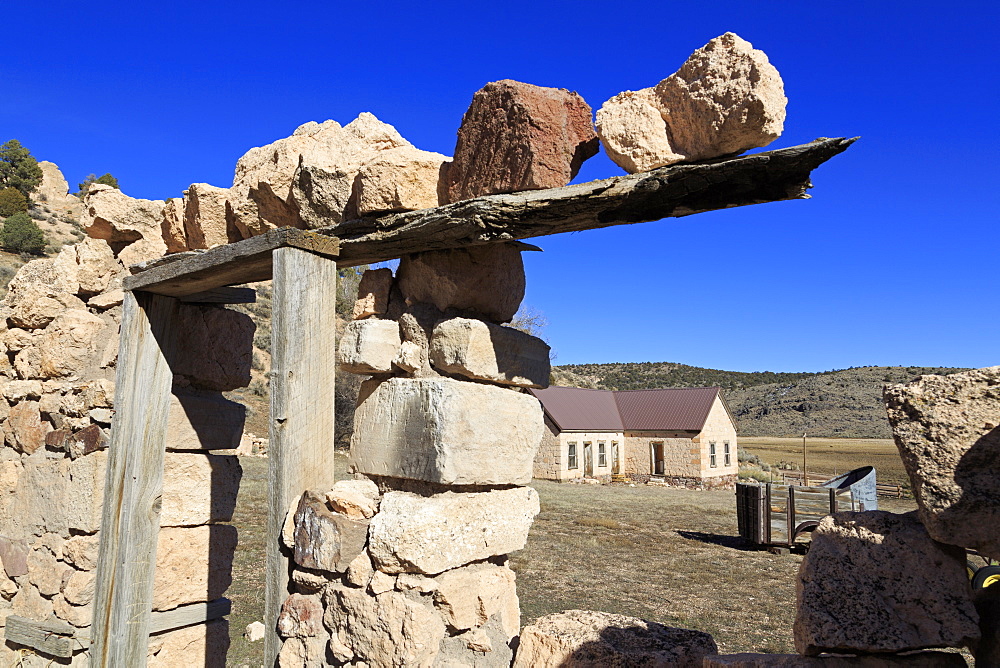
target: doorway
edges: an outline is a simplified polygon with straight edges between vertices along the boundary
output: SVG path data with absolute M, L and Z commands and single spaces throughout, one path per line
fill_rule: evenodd
M 664 446 L 663 442 L 651 442 L 651 473 L 655 475 L 663 475 L 665 470 L 664 453 Z
M 584 473 L 585 477 L 592 477 L 594 473 L 593 458 L 593 450 L 591 442 L 584 442 Z

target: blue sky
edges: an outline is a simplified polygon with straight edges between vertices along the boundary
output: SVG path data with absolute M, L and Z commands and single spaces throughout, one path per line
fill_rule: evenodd
M 0 141 L 17 137 L 38 158 L 56 162 L 73 185 L 90 172 L 114 174 L 131 197 L 176 197 L 193 181 L 229 186 L 236 160 L 248 149 L 286 136 L 307 120 L 348 122 L 364 110 L 375 114 L 420 148 L 452 154 L 456 129 L 473 93 L 488 81 L 506 78 L 576 90 L 596 109 L 617 92 L 651 86 L 676 70 L 691 52 L 728 29 L 763 49 L 782 75 L 789 102 L 785 133 L 770 148 L 799 144 L 821 136 L 862 136 L 861 141 L 814 173 L 813 198 L 540 239 L 544 253 L 527 253 L 528 304 L 544 313 L 557 362 L 670 361 L 730 370 L 818 370 L 866 365 L 1000 365 L 997 182 L 1000 59 L 994 43 L 1000 15 L 996 3 L 846 2 L 624 2 L 387 3 L 203 2 L 5 3 L 5 50 L 0 60 Z M 585 164 L 578 181 L 622 174 L 602 153 Z

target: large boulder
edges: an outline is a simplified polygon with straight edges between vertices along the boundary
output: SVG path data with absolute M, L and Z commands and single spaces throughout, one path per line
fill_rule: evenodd
M 42 179 L 32 196 L 37 200 L 51 204 L 61 203 L 69 199 L 69 187 L 68 183 L 56 164 L 48 161 L 39 161 L 38 166 L 42 172 Z
M 364 519 L 352 519 L 343 514 L 332 512 L 327 506 L 325 496 L 312 491 L 305 491 L 301 497 L 294 515 L 293 556 L 295 563 L 304 568 L 333 572 L 344 572 L 355 558 L 361 554 L 364 549 L 368 533 L 368 521 Z
M 339 348 L 340 369 L 347 372 L 359 374 L 379 374 L 392 372 L 392 363 L 400 349 L 401 341 L 398 323 L 392 320 L 368 319 L 370 320 L 356 320 L 348 323 L 341 337 Z
M 229 197 L 229 190 L 202 183 L 194 183 L 184 192 L 184 227 L 187 246 L 191 249 L 206 249 L 240 240 L 242 236 L 234 229 L 231 233 L 227 224 L 227 201 Z
M 610 158 L 628 172 L 634 173 L 680 162 L 696 161 L 743 152 L 751 148 L 766 146 L 782 134 L 786 101 L 780 76 L 763 52 L 733 33 L 727 32 L 694 52 L 678 71 L 652 88 L 623 92 L 607 101 L 597 112 L 598 134 Z
M 377 568 L 386 573 L 416 573 L 435 574 L 470 563 L 522 549 L 526 543 L 529 528 L 539 509 L 538 493 L 528 486 L 487 492 L 467 493 L 447 492 L 428 497 L 405 492 L 388 492 L 383 497 L 378 514 L 372 519 L 369 535 L 369 551 Z
M 182 303 L 178 309 L 174 329 L 177 333 L 176 349 L 183 352 L 175 356 L 171 369 L 176 374 L 182 376 L 195 387 L 208 390 L 225 391 L 247 386 L 250 380 L 255 324 L 249 316 L 231 309 Z
M 607 666 L 667 666 L 679 668 L 701 668 L 705 657 L 717 654 L 717 647 L 711 635 L 699 631 L 669 627 L 661 624 L 619 614 L 582 610 L 570 610 L 544 616 L 522 630 L 513 668 L 599 668 Z
M 467 315 L 501 323 L 510 321 L 517 311 L 524 296 L 525 280 L 521 249 L 515 244 L 491 244 L 482 246 L 410 254 L 401 258 L 397 274 L 397 283 L 403 297 L 408 304 L 423 303 L 432 305 L 441 311 L 453 309 Z
M 170 198 L 165 201 L 163 213 L 162 235 L 167 248 L 166 253 L 172 253 L 181 252 L 189 250 L 185 230 L 185 202 L 183 198 Z
M 125 195 L 119 190 L 102 184 L 96 184 L 91 186 L 84 200 L 85 212 L 81 222 L 88 236 L 107 241 L 117 257 L 125 266 L 160 257 L 166 253 L 167 246 L 163 238 L 164 202 L 132 198 Z
M 431 364 L 440 371 L 499 384 L 526 387 L 543 388 L 549 385 L 550 365 L 549 357 L 550 347 L 543 340 L 518 330 L 475 319 L 453 318 L 441 322 L 434 328 L 429 353 Z
M 361 216 L 388 212 L 414 210 L 435 207 L 442 203 L 439 191 L 440 176 L 449 159 L 443 155 L 406 146 L 380 152 L 378 156 L 361 167 L 354 181 L 352 195 L 355 200 L 357 214 Z
M 933 541 L 914 513 L 902 515 L 881 511 L 839 513 L 823 518 L 813 534 L 811 547 L 800 567 L 797 585 L 797 614 L 794 626 L 795 647 L 803 656 L 827 652 L 892 653 L 938 647 L 961 647 L 977 642 L 980 632 L 965 567 L 965 551 Z
M 597 153 L 599 146 L 593 125 L 591 109 L 580 95 L 565 89 L 541 87 L 510 80 L 489 83 L 476 92 L 459 128 L 454 160 L 446 171 L 448 202 L 455 202 L 484 195 L 564 186 L 575 176 L 584 161 Z
M 352 319 L 356 320 L 375 315 L 381 315 L 386 313 L 393 280 L 392 270 L 387 268 L 365 270 L 359 282 L 357 298 L 353 310 Z
M 527 484 L 531 481 L 533 459 L 544 432 L 541 404 L 533 396 L 498 387 L 443 378 L 397 378 L 380 382 L 376 380 L 366 381 L 359 396 L 351 442 L 351 459 L 356 469 L 362 473 L 454 485 L 483 484 Z
M 1000 366 L 945 376 L 924 375 L 909 384 L 890 386 L 884 391 L 884 399 L 896 444 L 910 479 L 922 521 L 932 537 L 941 542 L 976 549 L 996 559 L 1000 559 L 1000 480 Z

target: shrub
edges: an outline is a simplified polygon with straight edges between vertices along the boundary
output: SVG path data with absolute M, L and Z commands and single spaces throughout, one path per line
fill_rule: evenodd
M 29 208 L 28 199 L 17 189 L 13 187 L 8 187 L 0 190 L 0 218 L 6 218 L 20 212 L 27 212 Z
M 78 184 L 79 188 L 78 196 L 82 198 L 89 190 L 93 184 L 99 184 L 108 185 L 116 189 L 120 189 L 117 179 L 108 172 L 99 177 L 92 173 L 86 177 L 84 181 Z
M 4 222 L 3 227 L 0 231 L 0 245 L 7 251 L 19 253 L 40 254 L 44 251 L 46 244 L 45 235 L 27 213 L 19 212 L 7 218 Z
M 28 149 L 24 147 L 17 140 L 13 139 L 0 146 L 0 187 L 12 187 L 16 189 L 27 199 L 42 181 L 42 171 L 37 162 Z

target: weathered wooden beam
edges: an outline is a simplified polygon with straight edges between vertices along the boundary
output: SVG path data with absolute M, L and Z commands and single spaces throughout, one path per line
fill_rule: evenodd
M 340 238 L 339 267 L 356 266 L 400 257 L 409 253 L 491 243 L 690 215 L 712 210 L 783 200 L 808 198 L 811 170 L 849 147 L 856 139 L 819 139 L 811 144 L 696 164 L 675 165 L 645 172 L 559 188 L 481 197 L 434 208 L 347 221 L 318 231 Z
M 288 595 L 290 555 L 281 545 L 280 536 L 286 512 L 294 499 L 307 489 L 329 489 L 334 483 L 334 388 L 336 361 L 335 320 L 337 265 L 335 261 L 295 248 L 279 248 L 274 251 L 274 272 L 273 276 L 268 484 L 269 496 L 266 555 L 265 642 L 264 666 L 273 666 L 281 645 L 276 626 L 281 605 Z
M 132 268 L 134 275 L 126 277 L 122 283 L 125 290 L 140 290 L 175 297 L 181 297 L 226 286 L 272 279 L 272 250 L 284 247 L 298 248 L 328 257 L 337 257 L 338 241 L 330 236 L 293 228 L 279 228 L 249 239 L 213 248 L 204 252 L 175 254 L 177 259 L 171 260 L 172 256 L 160 258 L 145 265 L 137 265 Z
M 126 292 L 124 299 L 114 402 L 116 413 L 112 426 L 105 480 L 99 550 L 93 610 L 93 640 L 90 659 L 91 667 L 145 666 L 149 634 L 160 510 L 172 373 L 169 364 L 173 354 L 175 335 L 171 330 L 177 312 L 178 300 L 158 295 Z

